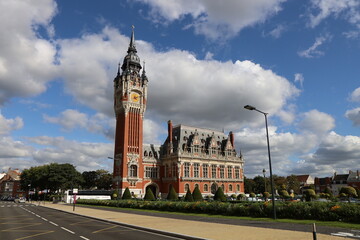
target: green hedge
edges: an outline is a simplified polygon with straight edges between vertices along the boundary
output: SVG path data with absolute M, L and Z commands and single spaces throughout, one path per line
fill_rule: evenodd
M 170 201 L 156 201 L 122 200 L 90 200 L 80 199 L 76 202 L 80 204 L 109 206 L 114 207 L 125 208 L 146 209 L 164 211 L 195 213 L 199 213 L 234 216 L 263 217 L 272 217 L 272 204 L 269 202 L 263 202 L 259 203 L 255 202 L 250 202 L 234 203 L 214 201 L 215 202 L 192 202 Z M 354 223 L 360 223 L 360 204 L 348 203 L 320 202 L 288 202 L 280 203 L 276 203 L 277 218 L 298 219 L 303 219 L 327 221 L 340 221 Z

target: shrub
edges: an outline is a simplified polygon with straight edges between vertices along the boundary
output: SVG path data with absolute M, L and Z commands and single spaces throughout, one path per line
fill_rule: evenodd
M 203 198 L 201 193 L 198 187 L 195 187 L 194 192 L 193 190 L 192 196 L 194 201 L 203 201 Z
M 186 194 L 185 197 L 185 201 L 188 202 L 193 202 L 194 200 L 192 195 L 190 189 L 188 189 Z
M 146 193 L 144 197 L 144 200 L 150 201 L 154 201 L 155 199 L 155 197 L 153 193 L 150 188 L 147 188 Z
M 304 191 L 304 194 L 306 201 L 311 201 L 312 199 L 316 199 L 316 195 L 314 190 L 312 189 L 308 189 Z
M 263 195 L 264 198 L 267 199 L 270 197 L 270 193 L 268 192 L 264 192 Z
M 178 200 L 178 196 L 173 186 L 171 185 L 170 184 L 170 189 L 168 194 L 167 196 L 167 200 L 173 200 L 171 201 Z
M 244 200 L 246 196 L 246 195 L 242 193 L 237 196 L 237 200 Z
M 255 193 L 252 192 L 252 194 L 251 192 L 249 196 L 252 198 L 254 198 L 256 196 Z
M 122 198 L 122 199 L 126 200 L 127 199 L 131 199 L 132 197 L 130 192 L 128 188 L 129 187 L 127 187 L 124 192 Z
M 214 200 L 217 201 L 226 201 L 226 196 L 225 196 L 221 187 L 219 187 L 216 192 L 214 196 Z

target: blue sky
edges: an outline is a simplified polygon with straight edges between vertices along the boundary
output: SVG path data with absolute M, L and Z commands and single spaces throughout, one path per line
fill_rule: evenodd
M 269 114 L 269 126 L 274 175 L 307 174 L 314 176 L 331 176 L 335 171 L 341 173 L 359 169 L 360 157 L 360 0 L 265 0 L 189 1 L 185 0 L 85 1 L 57 1 L 53 0 L 27 1 L 0 0 L 0 29 L 4 33 L 0 38 L 0 169 L 23 168 L 54 162 L 74 164 L 79 171 L 105 169 L 112 171 L 112 162 L 107 157 L 113 155 L 114 123 L 112 81 L 128 47 L 131 25 L 135 25 L 136 46 L 141 61 L 145 61 L 149 84 L 148 104 L 144 122 L 144 143 L 160 144 L 165 140 L 167 119 L 174 123 L 235 132 L 237 151 L 242 153 L 245 160 L 245 176 L 252 177 L 260 174 L 268 165 L 264 120 L 261 114 L 243 109 L 244 105 L 250 104 Z

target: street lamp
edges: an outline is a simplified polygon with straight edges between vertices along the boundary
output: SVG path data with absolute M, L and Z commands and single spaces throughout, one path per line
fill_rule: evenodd
M 268 154 L 269 161 L 270 177 L 271 190 L 272 194 L 271 193 L 272 202 L 273 214 L 273 218 L 276 219 L 276 214 L 275 201 L 275 197 L 273 180 L 272 169 L 271 160 L 270 147 L 268 130 L 267 115 L 268 113 L 261 111 L 250 105 L 247 105 L 243 107 L 248 110 L 254 110 L 260 113 L 264 114 L 265 119 L 266 131 L 267 140 Z
M 264 181 L 264 192 L 267 192 L 266 185 L 266 176 L 265 175 L 266 171 L 264 168 L 263 170 L 262 173 L 263 171 Z

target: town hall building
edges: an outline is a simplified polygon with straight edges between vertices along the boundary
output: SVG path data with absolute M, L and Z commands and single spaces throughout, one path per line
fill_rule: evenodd
M 188 126 L 180 124 L 173 126 L 172 120 L 168 121 L 168 137 L 160 147 L 150 144 L 143 144 L 143 120 L 147 102 L 148 79 L 145 70 L 140 63 L 140 59 L 137 54 L 133 28 L 127 53 L 120 68 L 114 80 L 114 106 L 116 121 L 113 175 L 113 189 L 117 189 L 121 196 L 127 187 L 136 196 L 143 197 L 148 187 L 152 190 L 155 196 L 166 197 L 172 184 L 179 197 L 185 195 L 189 188 L 192 192 L 196 185 L 204 196 L 214 194 L 218 187 L 222 187 L 225 194 L 229 195 L 244 193 L 243 158 L 236 153 L 234 141 L 234 135 L 231 131 L 228 135 L 223 132 L 202 128 Z

